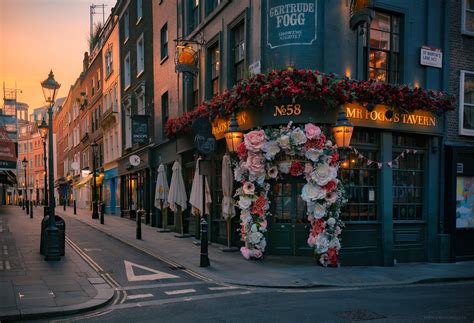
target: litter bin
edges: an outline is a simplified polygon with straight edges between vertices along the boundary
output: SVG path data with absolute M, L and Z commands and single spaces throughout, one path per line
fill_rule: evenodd
M 63 256 L 65 255 L 65 222 L 61 217 L 57 216 L 55 216 L 56 224 L 57 230 L 58 228 L 58 233 L 59 247 L 60 255 Z M 44 217 L 41 223 L 41 231 L 40 250 L 40 254 L 45 255 L 46 253 L 47 244 L 46 240 L 47 234 L 46 230 L 49 224 L 49 215 L 45 216 L 47 217 Z

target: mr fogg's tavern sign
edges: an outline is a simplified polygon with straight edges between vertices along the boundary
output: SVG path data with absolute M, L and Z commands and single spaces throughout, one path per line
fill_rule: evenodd
M 267 14 L 267 43 L 272 48 L 283 46 L 298 45 L 311 45 L 317 37 L 316 31 L 317 17 L 317 0 L 301 0 L 290 3 L 286 0 L 267 0 L 268 9 Z

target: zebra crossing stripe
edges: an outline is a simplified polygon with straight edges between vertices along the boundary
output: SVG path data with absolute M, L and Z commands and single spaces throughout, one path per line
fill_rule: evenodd
M 208 289 L 211 291 L 215 291 L 228 290 L 232 290 L 240 288 L 236 286 L 221 286 L 219 287 L 209 287 Z
M 170 295 L 176 295 L 183 294 L 194 293 L 197 291 L 194 289 L 182 289 L 184 290 L 167 291 L 165 291 L 165 294 Z

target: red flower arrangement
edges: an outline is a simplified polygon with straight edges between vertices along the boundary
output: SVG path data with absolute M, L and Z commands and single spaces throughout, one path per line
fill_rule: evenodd
M 197 117 L 204 116 L 212 120 L 221 117 L 228 117 L 233 113 L 249 107 L 257 108 L 262 106 L 265 102 L 287 97 L 310 100 L 318 100 L 327 108 L 337 108 L 340 104 L 351 103 L 358 103 L 366 107 L 368 103 L 388 105 L 403 112 L 412 112 L 416 110 L 423 110 L 441 114 L 446 111 L 455 109 L 454 97 L 436 91 L 410 87 L 406 85 L 400 85 L 380 83 L 373 80 L 365 81 L 350 79 L 333 74 L 327 74 L 311 70 L 282 70 L 271 72 L 267 74 L 257 74 L 236 84 L 232 89 L 203 102 L 194 110 L 174 119 L 169 119 L 165 125 L 165 132 L 168 138 L 183 133 L 189 133 L 192 123 Z
M 305 168 L 303 164 L 299 162 L 293 162 L 290 167 L 290 169 L 289 171 L 292 176 L 298 176 L 302 174 L 303 174 Z

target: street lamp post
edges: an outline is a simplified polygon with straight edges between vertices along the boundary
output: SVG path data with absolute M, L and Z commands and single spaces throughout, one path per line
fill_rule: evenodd
M 25 185 L 25 194 L 26 214 L 29 214 L 29 210 L 28 193 L 28 188 L 27 171 L 28 162 L 25 156 L 22 162 L 22 164 L 24 169 Z
M 45 217 L 48 213 L 48 199 L 47 168 L 47 164 L 46 145 L 46 141 L 48 133 L 48 125 L 46 122 L 44 117 L 43 116 L 42 122 L 38 127 L 43 144 L 44 152 L 44 156 L 43 160 L 44 162 L 44 193 L 45 191 L 44 200 L 44 215 Z
M 49 196 L 49 220 L 46 238 L 47 244 L 45 256 L 45 261 L 57 261 L 61 259 L 59 247 L 59 234 L 55 219 L 55 215 L 54 184 L 54 163 L 53 158 L 54 154 L 53 149 L 53 109 L 56 95 L 60 86 L 60 84 L 56 82 L 52 70 L 49 74 L 47 79 L 41 83 L 45 100 L 49 105 L 48 109 L 49 129 L 49 156 L 52 158 L 49 158 Z
M 98 144 L 94 141 L 89 145 L 92 147 L 93 151 L 93 159 L 92 163 L 93 169 L 92 173 L 93 177 L 93 185 L 92 200 L 93 206 L 92 219 L 97 219 L 99 218 L 97 200 L 97 192 L 96 175 L 96 171 L 97 171 L 96 167 L 96 163 Z

